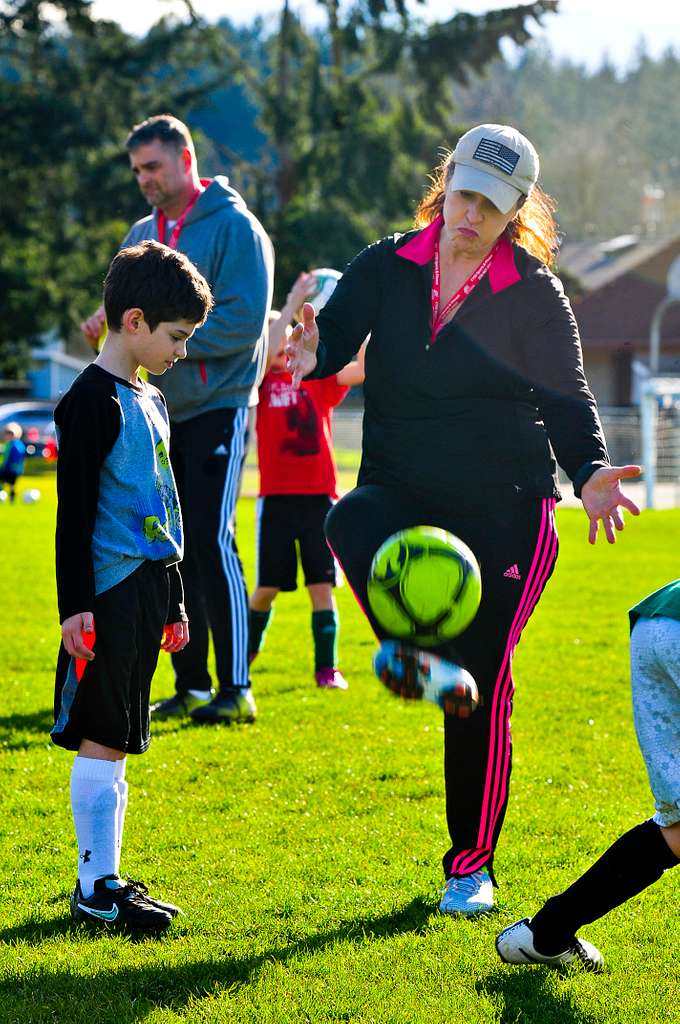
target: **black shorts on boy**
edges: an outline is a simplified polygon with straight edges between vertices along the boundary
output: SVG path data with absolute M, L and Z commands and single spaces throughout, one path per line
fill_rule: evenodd
M 270 587 L 286 592 L 297 590 L 297 541 L 306 586 L 321 584 L 337 585 L 336 564 L 324 534 L 324 521 L 334 502 L 327 495 L 271 495 L 258 498 L 257 521 L 257 586 Z
M 62 643 L 58 657 L 55 685 L 54 726 L 50 735 L 54 743 L 77 752 L 83 739 L 130 754 L 144 753 L 150 747 L 149 696 L 151 682 L 158 660 L 163 630 L 167 618 L 169 594 L 168 571 L 163 562 L 144 561 L 136 570 L 119 583 L 96 597 L 93 611 L 96 626 L 95 659 L 86 663 L 80 682 L 76 675 L 76 659 L 68 655 Z

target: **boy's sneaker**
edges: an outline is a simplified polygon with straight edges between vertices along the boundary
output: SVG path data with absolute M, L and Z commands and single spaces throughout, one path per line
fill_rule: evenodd
M 179 915 L 184 917 L 184 912 L 177 906 L 167 902 L 159 900 L 149 895 L 148 887 L 141 881 L 132 879 L 128 877 L 126 881 L 128 885 L 134 888 L 142 895 L 146 902 L 157 908 L 166 912 L 173 918 Z
M 85 899 L 78 880 L 70 899 L 71 915 L 75 922 L 85 922 L 102 926 L 113 926 L 130 930 L 151 931 L 165 930 L 172 921 L 172 915 L 167 911 L 147 900 L 136 884 L 126 882 L 114 875 L 96 879 L 93 895 Z
M 315 672 L 316 683 L 319 688 L 347 690 L 349 685 L 337 668 L 331 667 L 322 667 Z
M 499 933 L 495 941 L 496 949 L 502 961 L 511 964 L 541 964 L 553 967 L 565 966 L 570 964 L 580 966 L 589 971 L 598 972 L 604 968 L 604 960 L 599 950 L 591 944 L 577 938 L 563 951 L 554 955 L 541 954 L 535 949 L 534 936 L 530 926 L 531 919 L 525 918 L 508 927 Z
M 208 703 L 208 701 L 197 697 L 189 693 L 183 694 L 177 693 L 171 697 L 160 701 L 152 705 L 150 709 L 151 714 L 157 719 L 162 720 L 173 717 L 183 718 L 188 717 L 193 710 Z
M 491 879 L 487 871 L 481 870 L 469 875 L 449 878 L 445 885 L 439 907 L 439 911 L 444 914 L 457 915 L 471 915 L 490 912 L 493 907 L 493 887 Z
M 257 710 L 255 702 L 250 688 L 235 688 L 220 693 L 209 702 L 194 708 L 190 716 L 193 721 L 201 723 L 214 723 L 223 722 L 228 724 L 237 723 L 251 723 L 255 721 Z
M 384 640 L 374 656 L 373 665 L 376 675 L 391 691 L 405 699 L 412 700 L 424 699 L 437 705 L 447 714 L 462 718 L 468 718 L 479 705 L 478 688 L 471 674 L 461 667 L 426 651 L 391 640 Z

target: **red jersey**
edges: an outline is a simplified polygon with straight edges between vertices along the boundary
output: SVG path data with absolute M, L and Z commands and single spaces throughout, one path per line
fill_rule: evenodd
M 332 411 L 345 397 L 350 388 L 338 384 L 335 376 L 319 380 L 303 381 L 298 389 L 292 388 L 292 377 L 287 371 L 279 372 L 269 370 L 260 386 L 256 425 L 261 496 L 289 494 L 321 494 L 337 498 L 337 479 L 332 443 Z

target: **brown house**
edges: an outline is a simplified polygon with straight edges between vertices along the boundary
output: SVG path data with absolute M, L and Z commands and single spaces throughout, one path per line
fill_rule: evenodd
M 565 285 L 570 292 L 581 335 L 587 378 L 600 406 L 627 406 L 635 400 L 634 361 L 648 366 L 650 327 L 655 310 L 667 293 L 667 273 L 673 261 L 680 256 L 680 236 L 658 240 L 647 240 L 634 235 L 625 235 L 605 242 L 576 242 L 563 244 L 560 254 L 558 272 L 564 271 Z M 661 345 L 660 372 L 680 376 L 680 301 L 670 306 L 664 315 L 661 327 Z

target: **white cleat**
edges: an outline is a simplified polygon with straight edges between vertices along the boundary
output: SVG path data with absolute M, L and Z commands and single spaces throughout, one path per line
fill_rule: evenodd
M 604 960 L 599 950 L 585 940 L 577 939 L 562 952 L 550 956 L 539 953 L 534 946 L 534 937 L 530 925 L 531 919 L 525 918 L 508 927 L 499 933 L 495 942 L 497 952 L 502 961 L 509 964 L 539 964 L 555 967 L 571 965 L 581 966 L 587 971 L 600 972 L 604 967 Z

